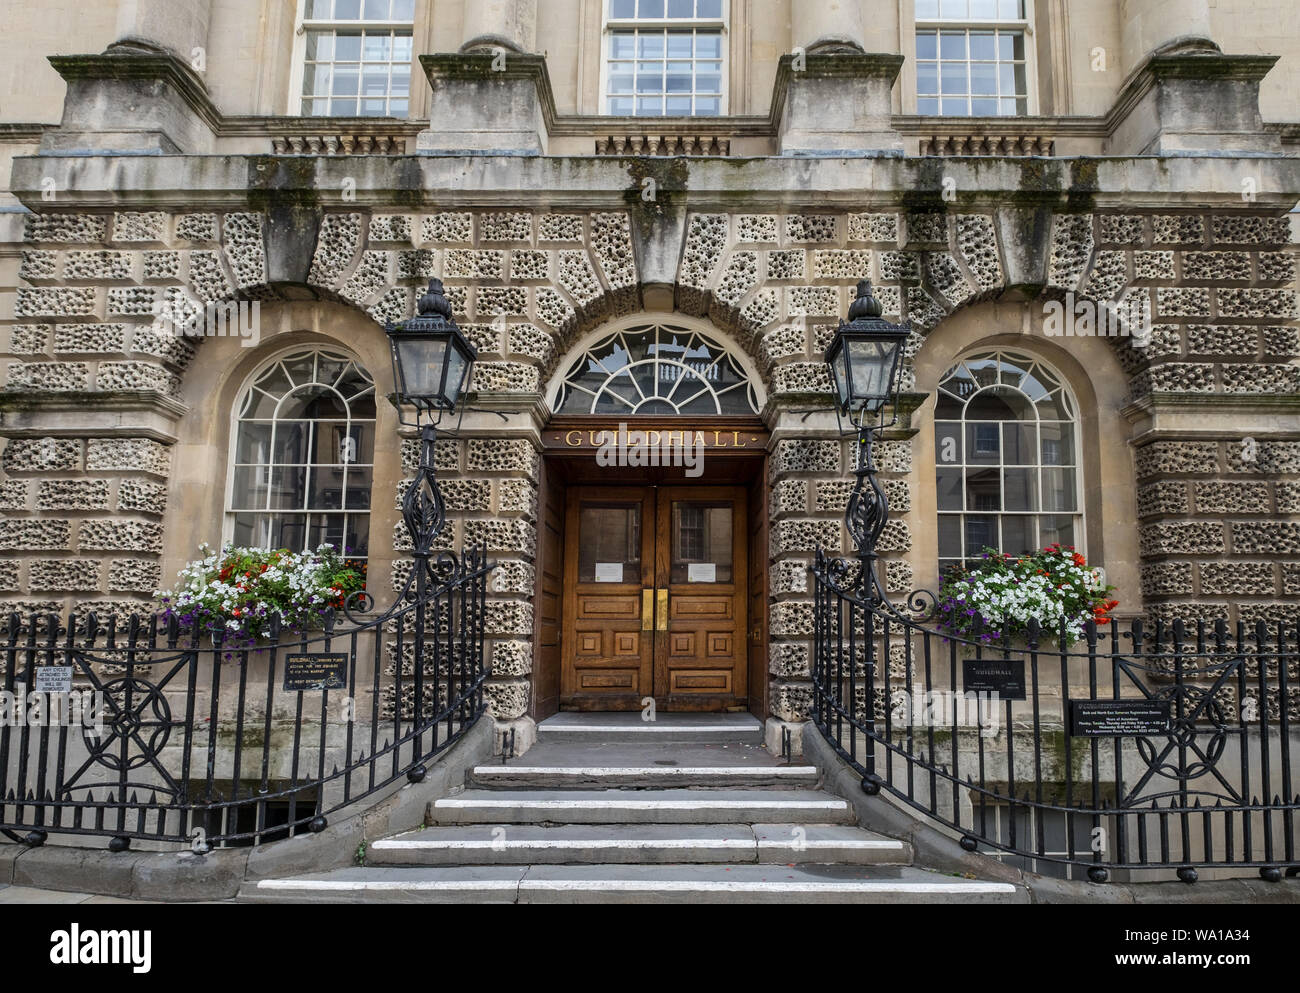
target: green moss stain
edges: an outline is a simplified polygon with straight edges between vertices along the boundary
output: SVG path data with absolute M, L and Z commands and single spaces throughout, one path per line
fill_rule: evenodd
M 1099 160 L 1095 158 L 1079 158 L 1070 162 L 1070 183 L 1067 194 L 1067 210 L 1092 211 L 1095 201 L 1095 195 L 1100 190 L 1099 177 Z
M 634 220 L 647 228 L 683 208 L 689 179 L 689 164 L 683 157 L 636 157 L 620 160 L 630 177 L 630 184 L 624 194 L 624 201 Z
M 258 155 L 248 157 L 248 202 L 252 209 L 264 212 L 278 204 L 315 205 L 321 200 L 318 192 L 319 180 L 317 172 L 318 159 L 314 157 Z
M 948 205 L 944 198 L 944 181 L 947 174 L 947 165 L 939 159 L 926 158 L 916 161 L 912 171 L 914 175 L 909 188 L 903 193 L 902 202 L 910 213 L 941 213 L 946 212 Z M 960 198 L 961 190 L 959 182 L 956 192 Z

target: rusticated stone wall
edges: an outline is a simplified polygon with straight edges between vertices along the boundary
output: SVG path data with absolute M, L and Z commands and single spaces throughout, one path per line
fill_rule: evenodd
M 913 322 L 903 389 L 915 386 L 911 363 L 948 315 L 1003 295 L 1009 287 L 1123 303 L 1151 315 L 1152 345 L 1142 350 L 1126 338 L 1108 339 L 1115 359 L 1089 376 L 1128 378 L 1127 437 L 1085 438 L 1083 444 L 1132 447 L 1129 487 L 1140 523 L 1141 589 L 1128 590 L 1127 604 L 1169 616 L 1276 617 L 1293 608 L 1300 590 L 1300 437 L 1270 426 L 1269 413 L 1295 401 L 1300 385 L 1294 249 L 1286 218 L 1250 210 L 1059 213 L 1036 225 L 1016 221 L 1017 207 L 937 213 L 875 211 L 693 212 L 686 215 L 676 289 L 678 311 L 707 319 L 754 357 L 769 393 L 771 544 L 770 652 L 774 715 L 796 721 L 807 713 L 811 602 L 808 566 L 816 548 L 847 552 L 841 518 L 851 483 L 853 448 L 826 415 L 828 380 L 821 356 L 861 277 L 873 279 L 888 318 Z M 521 205 L 512 209 L 356 209 L 325 214 L 306 283 L 323 298 L 345 302 L 380 322 L 406 317 L 430 275 L 443 277 L 458 320 L 480 350 L 473 388 L 505 416 L 509 430 L 476 429 L 438 444 L 438 467 L 452 520 L 443 539 L 447 548 L 484 541 L 499 565 L 490 582 L 491 700 L 498 719 L 515 719 L 528 707 L 539 455 L 531 415 L 562 358 L 580 334 L 641 307 L 634 228 L 623 211 L 534 210 Z M 276 299 L 283 291 L 268 284 L 268 223 L 261 213 L 241 211 L 53 213 L 28 216 L 4 375 L 7 405 L 52 412 L 144 405 L 173 420 L 228 416 L 186 389 L 186 371 L 203 345 L 155 326 L 157 310 L 235 298 Z M 168 432 L 97 429 L 92 435 L 51 414 L 40 431 L 8 431 L 0 457 L 0 596 L 7 606 L 125 611 L 142 604 L 160 583 L 164 536 L 177 526 L 219 534 L 220 521 L 176 521 L 167 506 L 172 457 Z M 881 543 L 887 587 L 900 595 L 932 567 L 918 558 L 918 537 L 934 528 L 919 512 L 934 469 L 915 457 L 917 432 L 932 430 L 924 405 L 878 451 L 895 516 Z M 391 536 L 398 554 L 410 549 L 399 521 Z M 413 440 L 402 449 L 404 476 L 415 468 Z
M 1296 258 L 1287 218 L 1246 211 L 1056 213 L 1041 244 L 1020 233 L 1030 228 L 989 213 L 693 214 L 678 279 L 678 307 L 729 329 L 756 356 L 776 411 L 804 408 L 830 386 L 821 356 L 860 278 L 872 278 L 888 319 L 913 322 L 903 389 L 915 385 L 910 366 L 931 331 L 952 312 L 1001 295 L 1010 284 L 1028 282 L 1046 298 L 1111 302 L 1119 312 L 1149 319 L 1152 344 L 1142 349 L 1129 336 L 1108 338 L 1115 360 L 1088 375 L 1128 377 L 1128 437 L 1083 437 L 1084 446 L 1132 446 L 1133 466 L 1128 478 L 1140 520 L 1141 589 L 1125 590 L 1125 610 L 1170 618 L 1295 619 L 1300 587 L 1300 440 L 1262 425 L 1247 409 L 1275 410 L 1300 398 L 1300 332 L 1296 324 Z M 850 486 L 854 447 L 823 430 L 776 441 L 771 462 L 771 661 L 773 710 L 783 719 L 798 720 L 807 714 L 812 616 L 808 566 L 816 546 L 850 552 L 840 522 Z M 880 546 L 889 591 L 898 595 L 913 588 L 913 574 L 934 572 L 914 551 L 914 531 L 935 526 L 914 513 L 916 486 L 933 488 L 933 466 L 913 464 L 914 437 L 932 428 L 924 406 L 894 440 L 883 442 L 877 455 L 894 514 Z M 1138 431 L 1142 410 L 1194 411 L 1194 425 Z

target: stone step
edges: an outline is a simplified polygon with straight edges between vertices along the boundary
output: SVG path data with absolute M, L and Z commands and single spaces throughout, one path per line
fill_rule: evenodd
M 1008 883 L 977 881 L 904 867 L 821 865 L 599 865 L 567 866 L 405 867 L 396 868 L 360 867 L 245 884 L 239 899 L 250 902 L 393 903 L 862 903 L 873 904 L 944 903 L 1026 903 L 1026 892 Z
M 470 775 L 471 786 L 487 789 L 562 789 L 687 787 L 800 787 L 815 786 L 819 780 L 819 770 L 811 766 L 760 767 L 696 766 L 665 767 L 659 766 L 589 766 L 553 767 L 525 765 L 475 766 Z
M 665 824 L 854 823 L 854 813 L 846 801 L 817 790 L 716 789 L 598 790 L 470 790 L 434 801 L 429 807 L 430 822 L 441 824 L 491 824 L 598 823 Z
M 911 862 L 910 845 L 854 827 L 837 825 L 767 824 L 753 826 L 729 824 L 563 824 L 547 827 L 535 825 L 486 825 L 436 826 L 373 842 L 367 849 L 367 866 L 529 865 L 590 863 L 649 864 L 686 863 L 832 863 L 862 865 L 905 865 Z
M 644 744 L 657 743 L 705 743 L 761 745 L 763 741 L 763 724 L 749 713 L 699 714 L 666 713 L 657 715 L 655 721 L 644 721 L 640 712 L 620 713 L 588 713 L 564 712 L 541 721 L 537 727 L 537 744 L 558 741 L 636 742 Z
M 503 762 L 496 761 L 475 768 L 467 778 L 472 786 L 491 789 L 510 788 L 561 788 L 738 786 L 803 787 L 816 785 L 820 776 L 815 766 L 786 764 L 758 745 L 742 744 L 612 742 L 561 739 L 535 744 L 525 755 Z
M 815 785 L 820 778 L 816 766 L 787 764 L 777 759 L 759 745 L 691 743 L 673 744 L 553 740 L 535 745 L 523 757 L 475 767 L 468 778 L 472 785 L 484 788 L 557 788 L 737 786 L 797 787 Z

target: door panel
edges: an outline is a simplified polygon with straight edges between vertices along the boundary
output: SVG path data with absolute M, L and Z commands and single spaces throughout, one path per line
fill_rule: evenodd
M 745 635 L 747 559 L 747 499 L 743 487 L 661 487 L 657 497 L 656 571 L 659 589 L 667 591 L 666 638 L 656 640 L 656 696 L 667 710 L 719 710 L 745 705 L 747 674 L 747 652 Z
M 665 710 L 720 710 L 745 706 L 748 659 L 746 628 L 749 530 L 746 493 L 742 487 L 694 487 L 653 488 L 571 487 L 566 520 L 564 667 L 560 704 L 568 709 L 639 710 L 645 697 L 651 697 Z
M 653 694 L 653 606 L 643 593 L 654 584 L 654 490 L 627 488 L 570 487 L 565 532 L 564 629 L 561 705 L 570 709 L 640 710 L 642 698 Z

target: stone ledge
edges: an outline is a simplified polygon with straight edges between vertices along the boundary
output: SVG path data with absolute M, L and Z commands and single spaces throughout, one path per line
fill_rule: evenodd
M 462 209 L 537 189 L 551 190 L 550 208 L 555 211 L 627 210 L 628 161 L 613 157 L 440 155 L 343 158 L 336 156 L 137 156 L 108 154 L 88 157 L 22 156 L 15 159 L 12 186 L 16 198 L 43 213 L 42 180 L 52 176 L 62 193 L 60 202 L 68 209 L 133 209 L 137 203 L 155 210 L 247 209 L 249 176 L 259 165 L 292 163 L 265 182 L 284 197 L 310 197 L 322 208 L 356 211 L 372 205 L 391 209 L 393 190 L 442 190 L 437 205 L 442 210 Z M 1300 186 L 1300 159 L 1279 153 L 1258 155 L 1115 156 L 1050 159 L 956 158 L 939 162 L 928 158 L 824 156 L 800 160 L 802 201 L 824 212 L 902 210 L 918 200 L 942 205 L 943 176 L 957 181 L 959 211 L 972 211 L 982 205 L 1004 208 L 1017 202 L 1065 207 L 1085 196 L 1090 206 L 1135 211 L 1171 207 L 1241 210 L 1239 165 L 1247 160 L 1259 178 L 1259 195 L 1251 213 L 1280 215 L 1291 209 Z M 789 158 L 774 157 L 688 160 L 692 211 L 731 210 L 741 185 L 751 201 L 748 211 L 789 208 Z M 355 200 L 344 199 L 343 178 L 356 180 Z M 1076 184 L 1079 172 L 1088 175 L 1086 191 Z

